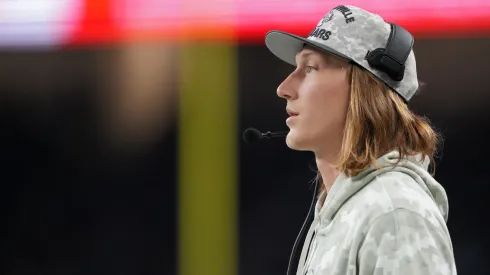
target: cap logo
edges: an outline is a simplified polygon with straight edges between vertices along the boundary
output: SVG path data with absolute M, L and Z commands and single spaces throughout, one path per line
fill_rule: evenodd
M 315 29 L 307 36 L 309 37 L 313 37 L 321 39 L 325 41 L 329 39 L 332 32 L 324 28 L 323 25 L 333 19 L 334 14 L 332 10 L 327 13 L 317 25 Z
M 355 19 L 352 15 L 352 11 L 347 7 L 343 5 L 341 5 L 334 8 L 334 9 L 342 13 L 345 19 L 346 23 L 350 23 L 355 21 Z
M 319 23 L 318 22 L 317 28 L 321 27 L 323 24 L 328 22 L 332 19 L 334 14 L 333 11 L 333 10 L 329 11 L 322 19 Z
M 353 12 L 347 7 L 343 5 L 339 5 L 333 9 L 328 12 L 317 25 L 315 29 L 308 35 L 308 38 L 313 37 L 319 39 L 321 39 L 325 41 L 329 39 L 332 34 L 331 30 L 326 30 L 324 24 L 332 20 L 334 16 L 334 10 L 338 11 L 339 12 L 344 16 L 346 24 L 356 21 L 353 15 Z

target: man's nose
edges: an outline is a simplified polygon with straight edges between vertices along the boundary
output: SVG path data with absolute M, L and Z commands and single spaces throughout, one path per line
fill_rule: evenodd
M 288 99 L 286 100 L 294 99 L 297 97 L 296 86 L 295 88 L 294 81 L 294 76 L 295 75 L 291 74 L 278 86 L 277 91 L 277 95 L 281 98 Z

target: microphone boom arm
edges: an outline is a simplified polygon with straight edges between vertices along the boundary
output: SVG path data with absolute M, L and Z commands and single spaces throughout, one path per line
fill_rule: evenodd
M 287 136 L 288 132 L 287 131 L 279 132 L 273 132 L 269 131 L 265 133 L 262 133 L 262 138 L 265 138 L 269 139 L 279 137 L 283 137 Z

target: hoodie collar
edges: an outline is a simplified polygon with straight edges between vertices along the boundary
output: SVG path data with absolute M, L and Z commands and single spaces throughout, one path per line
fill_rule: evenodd
M 392 151 L 377 159 L 374 165 L 370 166 L 354 177 L 347 177 L 344 173 L 340 173 L 334 182 L 324 201 L 322 206 L 318 200 L 315 209 L 315 220 L 318 218 L 319 226 L 323 226 L 329 223 L 343 204 L 352 196 L 369 183 L 373 179 L 380 174 L 390 170 L 393 165 L 397 163 L 399 156 L 398 151 Z M 417 181 L 421 186 L 438 205 L 441 212 L 446 220 L 448 211 L 447 197 L 445 192 L 441 185 L 431 177 L 427 171 L 430 161 L 428 157 L 422 160 L 420 153 L 419 155 L 407 156 L 399 162 L 397 166 L 402 166 L 411 170 L 422 179 Z M 320 197 L 325 196 L 323 192 Z

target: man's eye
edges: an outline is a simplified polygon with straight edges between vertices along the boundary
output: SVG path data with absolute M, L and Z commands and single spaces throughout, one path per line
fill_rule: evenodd
M 305 72 L 308 73 L 309 73 L 316 69 L 315 67 L 310 66 L 306 66 L 305 68 Z

